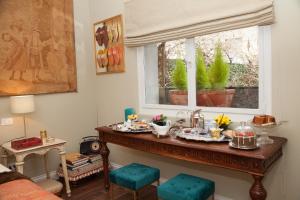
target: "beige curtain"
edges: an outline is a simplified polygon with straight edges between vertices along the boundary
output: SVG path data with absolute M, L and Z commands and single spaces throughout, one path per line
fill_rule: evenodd
M 183 38 L 188 38 L 223 31 L 241 28 L 258 25 L 265 25 L 272 24 L 274 20 L 273 9 L 273 0 L 125 0 L 125 31 L 126 35 L 125 42 L 126 46 L 142 46 L 147 44 Z

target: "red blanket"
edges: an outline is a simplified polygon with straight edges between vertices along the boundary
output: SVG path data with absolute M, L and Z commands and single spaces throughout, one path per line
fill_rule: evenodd
M 61 200 L 60 198 L 48 192 L 34 183 L 30 181 L 25 179 L 20 179 L 22 180 L 16 180 L 5 183 L 0 185 L 0 199 L 3 200 Z

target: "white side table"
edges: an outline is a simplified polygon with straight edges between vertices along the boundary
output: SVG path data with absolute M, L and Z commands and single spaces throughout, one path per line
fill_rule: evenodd
M 2 157 L 4 162 L 3 164 L 7 166 L 7 158 L 10 154 L 11 155 L 15 156 L 16 160 L 16 168 L 19 173 L 23 174 L 23 172 L 24 158 L 28 155 L 32 154 L 36 154 L 43 155 L 44 159 L 45 166 L 45 170 L 47 175 L 47 178 L 50 178 L 47 162 L 47 152 L 53 149 L 57 149 L 61 158 L 61 160 L 64 176 L 66 188 L 66 191 L 69 198 L 71 196 L 71 192 L 70 188 L 68 175 L 67 171 L 65 153 L 64 146 L 66 143 L 66 141 L 59 139 L 56 138 L 54 142 L 48 143 L 42 144 L 44 145 L 24 149 L 20 150 L 16 150 L 12 148 L 11 149 L 11 144 L 12 143 L 8 142 L 2 145 L 3 150 Z

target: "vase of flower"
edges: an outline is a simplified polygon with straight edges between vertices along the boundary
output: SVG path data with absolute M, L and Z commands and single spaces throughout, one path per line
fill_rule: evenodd
M 215 121 L 217 125 L 217 127 L 223 130 L 227 130 L 229 125 L 230 125 L 231 121 L 231 119 L 227 116 L 223 114 L 222 115 L 218 115 L 215 119 Z
M 152 122 L 152 126 L 154 127 L 155 131 L 155 132 L 157 135 L 157 137 L 162 136 L 167 136 L 170 128 L 171 126 L 171 121 L 166 119 L 168 118 L 162 114 L 159 115 L 157 115 L 153 117 Z

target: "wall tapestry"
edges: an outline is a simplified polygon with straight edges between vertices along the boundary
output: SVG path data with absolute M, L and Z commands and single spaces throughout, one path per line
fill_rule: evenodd
M 122 17 L 123 16 L 119 15 L 114 17 L 98 22 L 94 24 L 94 38 L 96 70 L 97 74 L 116 73 L 125 71 L 124 54 L 124 41 L 123 34 Z
M 77 90 L 75 51 L 73 15 L 73 0 L 28 0 L 24 1 L 16 0 L 0 0 L 0 96 L 31 94 L 53 93 L 64 92 L 73 92 Z

